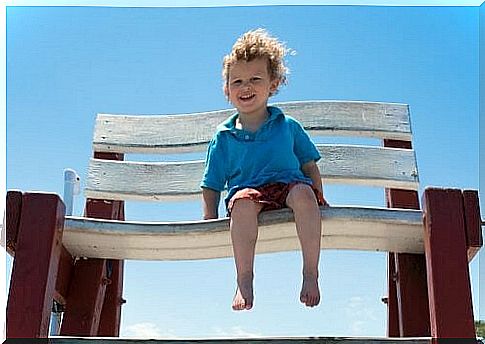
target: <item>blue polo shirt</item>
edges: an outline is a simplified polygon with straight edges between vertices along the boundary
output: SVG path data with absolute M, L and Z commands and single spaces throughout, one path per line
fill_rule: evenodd
M 291 117 L 284 115 L 282 111 L 276 107 L 268 106 L 269 115 L 267 120 L 255 133 L 236 128 L 235 125 L 238 114 L 236 113 L 218 126 L 215 134 L 209 145 L 206 160 L 205 171 L 200 185 L 204 188 L 209 188 L 219 192 L 227 189 L 226 205 L 232 196 L 239 190 L 249 187 L 256 187 L 271 183 L 280 182 L 287 183 L 299 181 L 311 184 L 311 179 L 305 176 L 301 170 L 301 166 L 312 160 L 317 162 L 320 158 L 320 154 L 311 140 L 298 121 Z

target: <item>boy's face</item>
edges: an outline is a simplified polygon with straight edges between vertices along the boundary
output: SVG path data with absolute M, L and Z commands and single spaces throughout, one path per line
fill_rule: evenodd
M 272 80 L 268 70 L 268 61 L 264 58 L 260 58 L 249 61 L 239 61 L 232 65 L 229 71 L 228 83 L 224 89 L 230 101 L 238 110 L 239 114 L 250 115 L 266 115 L 267 102 L 270 95 L 276 91 L 278 86 L 278 80 Z

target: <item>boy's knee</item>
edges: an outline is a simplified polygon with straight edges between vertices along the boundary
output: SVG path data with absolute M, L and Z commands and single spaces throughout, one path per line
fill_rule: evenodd
M 288 205 L 293 208 L 294 207 L 302 206 L 306 207 L 313 204 L 317 205 L 317 200 L 314 192 L 311 186 L 307 184 L 301 183 L 292 187 L 288 195 L 287 200 Z
M 250 199 L 244 198 L 239 198 L 241 199 L 236 199 L 233 204 L 231 210 L 231 216 L 238 216 L 240 215 L 245 216 L 252 215 L 252 214 L 256 215 L 258 214 L 261 207 L 259 204 Z

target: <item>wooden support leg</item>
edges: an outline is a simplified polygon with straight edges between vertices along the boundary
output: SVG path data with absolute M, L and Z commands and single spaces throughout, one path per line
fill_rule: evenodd
M 108 268 L 107 275 L 109 282 L 107 286 L 97 335 L 107 337 L 115 337 L 119 336 L 120 325 L 121 321 L 121 309 L 124 302 L 122 295 L 123 291 L 124 261 L 120 260 L 107 260 L 106 263 Z M 98 200 L 88 200 L 86 207 L 86 214 L 90 217 L 115 219 L 120 220 L 124 220 L 124 202 L 120 201 L 102 201 L 102 203 Z
M 395 264 L 395 260 L 394 253 L 390 252 L 388 254 L 388 294 L 386 303 L 388 308 L 387 325 L 387 337 L 400 337 L 399 320 L 399 310 L 397 294 L 397 287 L 396 283 L 397 275 Z
M 394 276 L 394 280 L 389 286 L 389 297 L 394 292 L 397 298 L 388 304 L 388 330 L 389 336 L 410 337 L 430 336 L 430 331 L 429 312 L 425 256 L 417 254 L 408 254 L 394 253 L 392 255 L 394 259 L 394 264 L 388 267 L 388 271 L 389 276 Z M 387 191 L 387 207 L 411 209 L 419 209 L 419 201 L 417 192 L 413 191 L 391 189 Z M 398 332 L 395 328 L 396 317 L 398 325 Z M 392 286 L 396 288 L 395 291 L 391 291 Z
M 106 261 L 103 259 L 81 259 L 76 262 L 73 277 L 71 281 L 66 304 L 66 308 L 61 327 L 61 335 L 72 336 L 96 336 L 98 329 L 106 288 L 107 281 L 106 274 Z
M 464 204 L 461 190 L 429 188 L 425 190 L 423 199 L 425 232 L 424 240 L 428 277 L 429 302 L 431 323 L 431 335 L 435 338 L 475 338 L 469 270 L 468 265 L 464 213 Z
M 400 337 L 416 337 L 429 336 L 430 332 L 429 313 L 426 273 L 426 267 L 425 256 L 421 254 L 395 254 L 395 263 L 397 274 L 397 282 L 396 280 L 398 304 L 400 317 L 399 322 Z
M 66 303 L 66 307 L 60 333 L 67 336 L 118 336 L 121 317 L 121 301 L 123 282 L 123 261 L 113 261 L 101 259 L 78 260 L 74 267 L 73 278 L 70 283 L 70 287 Z M 92 218 L 124 219 L 124 202 L 87 199 L 85 215 Z M 106 311 L 102 310 L 106 307 Z
M 22 203 L 22 193 L 19 191 L 8 191 L 6 198 L 6 230 L 5 228 L 6 236 L 6 249 L 8 253 L 12 256 L 14 256 L 18 233 L 19 228 L 20 218 Z M 2 243 L 4 242 L 2 239 Z M 2 233 L 3 236 L 3 230 Z
M 125 302 L 122 296 L 123 274 L 124 262 L 121 260 L 107 260 L 108 268 L 108 277 L 110 281 L 107 288 L 101 315 L 101 319 L 97 335 L 101 337 L 118 337 L 120 332 L 121 312 L 121 305 Z
M 69 289 L 69 284 L 72 278 L 73 274 L 75 260 L 74 259 L 64 246 L 63 246 L 61 250 L 61 254 L 60 258 L 57 278 L 56 283 L 56 288 L 54 298 L 57 302 L 63 306 L 65 306 L 68 293 Z
M 468 261 L 470 262 L 478 252 L 483 245 L 483 240 L 481 226 L 481 219 L 479 201 L 478 192 L 475 190 L 464 190 L 463 193 L 464 207 L 465 219 L 466 233 L 467 249 Z
M 399 337 L 429 336 L 430 330 L 428 299 L 426 281 L 426 268 L 424 255 L 414 255 L 394 253 L 394 271 L 391 271 L 391 266 L 388 267 L 388 274 L 395 273 L 395 283 L 390 283 L 389 288 L 396 287 L 397 302 L 398 307 L 391 303 L 388 304 L 388 327 L 396 316 L 394 313 L 398 309 L 397 317 L 399 320 Z M 391 208 L 420 209 L 418 195 L 416 191 L 409 190 L 387 189 L 386 194 L 387 206 Z M 389 147 L 407 149 L 412 149 L 411 141 L 393 140 L 386 139 L 383 143 L 385 147 Z M 389 296 L 394 291 L 389 290 Z M 388 330 L 390 334 L 396 331 L 392 332 Z
M 44 338 L 48 336 L 51 311 L 59 260 L 62 244 L 62 233 L 64 224 L 65 208 L 60 198 L 56 194 L 27 193 L 22 196 L 22 207 L 16 244 L 14 261 L 7 307 L 7 338 Z

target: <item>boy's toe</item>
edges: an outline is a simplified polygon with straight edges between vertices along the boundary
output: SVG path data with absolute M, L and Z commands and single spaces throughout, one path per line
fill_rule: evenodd
M 236 300 L 234 300 L 232 304 L 232 309 L 235 310 L 240 310 L 240 303 Z
M 245 301 L 245 308 L 246 310 L 250 310 L 253 306 L 253 305 L 252 301 L 246 300 Z

